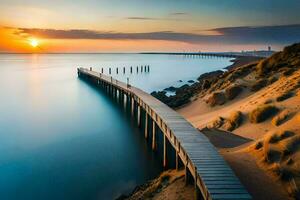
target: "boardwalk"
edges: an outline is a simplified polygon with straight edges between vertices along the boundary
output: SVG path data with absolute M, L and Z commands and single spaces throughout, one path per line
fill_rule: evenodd
M 112 78 L 94 71 L 82 68 L 78 68 L 78 76 L 102 87 L 106 91 L 116 98 L 124 105 L 130 105 L 132 115 L 136 117 L 138 126 L 140 126 L 143 119 L 145 138 L 151 138 L 152 144 L 152 149 L 155 150 L 156 146 L 156 126 L 160 129 L 163 134 L 163 165 L 166 166 L 168 157 L 167 152 L 167 145 L 170 144 L 175 151 L 176 163 L 176 168 L 179 168 L 180 162 L 184 166 L 186 182 L 193 182 L 195 187 L 195 199 L 213 199 L 217 200 L 226 199 L 251 199 L 251 197 L 247 192 L 234 173 L 215 148 L 206 137 L 196 129 L 179 114 L 152 96 L 137 88 L 116 80 Z M 149 128 L 152 124 L 152 134 L 149 133 Z
M 249 57 L 257 57 L 262 58 L 269 57 L 272 53 L 273 52 L 260 53 L 254 54 L 256 53 L 247 53 L 229 52 L 221 53 L 223 52 L 218 53 L 202 52 L 152 52 L 148 53 L 141 53 L 144 54 L 153 54 L 172 55 L 180 55 L 188 57 L 221 57 L 230 58 Z

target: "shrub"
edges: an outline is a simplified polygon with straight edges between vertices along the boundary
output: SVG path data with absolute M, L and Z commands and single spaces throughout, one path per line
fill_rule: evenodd
M 256 150 L 261 149 L 263 146 L 263 142 L 262 141 L 258 141 L 257 143 L 256 141 L 255 148 Z
M 249 118 L 251 123 L 258 123 L 262 122 L 266 120 L 278 112 L 279 110 L 278 108 L 272 105 L 262 105 L 253 110 L 249 113 Z
M 293 132 L 284 130 L 284 131 L 279 132 L 279 137 L 280 135 L 281 140 L 294 136 L 296 134 Z
M 272 77 L 268 79 L 268 83 L 271 84 L 277 81 L 279 79 L 277 77 L 273 76 Z
M 295 152 L 300 146 L 300 136 L 298 135 L 294 135 L 294 136 L 289 138 L 289 139 L 286 140 L 285 146 L 285 150 L 284 150 L 286 155 L 289 154 L 291 154 Z
M 224 123 L 224 121 L 225 119 L 221 117 L 218 117 L 218 118 L 212 121 L 208 127 L 209 128 L 220 128 Z
M 237 85 L 229 87 L 225 90 L 225 95 L 227 99 L 231 100 L 238 96 L 243 90 L 244 89 L 240 86 Z
M 295 71 L 295 69 L 291 68 L 287 68 L 289 69 L 284 70 L 282 74 L 285 76 L 288 76 L 292 75 Z
M 281 112 L 272 119 L 272 124 L 276 126 L 278 126 L 285 122 L 290 116 L 291 114 L 289 110 L 284 110 Z
M 261 79 L 259 80 L 254 84 L 251 86 L 250 90 L 254 92 L 259 90 L 266 86 L 268 84 L 268 80 L 266 79 Z
M 271 147 L 270 147 L 266 149 L 265 148 L 265 152 L 264 157 L 266 162 L 271 163 L 280 161 L 281 157 L 282 157 L 282 153 L 279 151 Z
M 236 112 L 232 112 L 224 125 L 224 129 L 230 131 L 232 131 L 240 126 L 242 122 L 243 118 L 243 116 L 241 112 L 239 111 L 234 111 Z
M 266 138 L 266 142 L 273 144 L 278 142 L 279 140 L 280 142 L 280 138 L 278 134 L 276 133 L 270 135 L 268 135 L 270 136 Z
M 263 103 L 265 104 L 269 104 L 273 102 L 273 100 L 272 99 L 268 99 Z
M 277 132 L 272 134 L 268 135 L 265 140 L 268 144 L 269 143 L 273 144 L 285 139 L 290 137 L 294 136 L 294 133 L 293 132 L 284 130 L 284 131 Z
M 207 102 L 209 105 L 213 107 L 213 106 L 218 105 L 223 105 L 226 101 L 226 100 L 225 96 L 223 92 L 215 92 L 208 98 Z
M 290 92 L 286 92 L 282 94 L 276 98 L 276 101 L 280 102 L 290 98 L 294 96 L 294 93 L 289 91 Z
M 294 175 L 293 170 L 291 168 L 286 166 L 282 166 L 278 165 L 273 171 L 278 175 L 281 180 L 285 181 L 289 181 Z

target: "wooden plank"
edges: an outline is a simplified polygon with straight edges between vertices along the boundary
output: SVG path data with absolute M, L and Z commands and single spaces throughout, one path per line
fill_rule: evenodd
M 212 199 L 217 200 L 246 200 L 251 199 L 251 196 L 250 195 L 245 193 L 246 194 L 212 194 Z

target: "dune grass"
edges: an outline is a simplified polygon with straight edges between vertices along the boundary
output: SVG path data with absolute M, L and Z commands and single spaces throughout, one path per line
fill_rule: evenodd
M 222 92 L 215 92 L 208 98 L 207 103 L 211 106 L 222 105 L 226 102 L 226 98 L 224 93 Z
M 239 111 L 236 111 L 232 112 L 228 118 L 227 118 L 225 123 L 224 124 L 224 129 L 228 131 L 232 131 L 239 127 L 242 123 L 243 119 L 243 114 Z
M 285 109 L 275 116 L 273 118 L 271 122 L 274 126 L 278 126 L 284 123 L 292 114 L 289 110 Z
M 253 110 L 249 113 L 249 118 L 251 123 L 259 123 L 264 121 L 268 119 L 277 113 L 279 110 L 276 106 L 266 104 L 268 105 L 263 105 L 259 106 Z
M 286 92 L 278 96 L 276 99 L 277 102 L 280 102 L 290 98 L 294 96 L 294 93 L 290 91 Z
M 261 89 L 266 86 L 267 86 L 268 82 L 268 80 L 266 79 L 261 79 L 259 80 L 251 86 L 250 90 L 253 92 L 259 91 Z
M 237 97 L 243 90 L 243 88 L 242 87 L 238 85 L 233 85 L 235 86 L 231 86 L 225 89 L 225 95 L 228 100 L 231 100 Z

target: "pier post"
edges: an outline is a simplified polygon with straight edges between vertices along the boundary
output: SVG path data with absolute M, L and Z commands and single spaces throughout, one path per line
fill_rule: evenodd
M 125 67 L 123 67 L 123 74 L 125 74 Z
M 179 170 L 179 160 L 180 148 L 180 144 L 176 138 L 176 144 L 177 148 L 175 150 L 175 155 L 176 153 L 175 157 L 176 161 L 175 159 L 176 164 L 175 162 L 176 168 L 176 170 Z
M 139 69 L 138 71 L 138 65 L 136 69 L 136 70 L 138 74 Z
M 141 66 L 141 72 L 143 72 L 143 66 Z
M 142 126 L 141 125 L 141 106 L 139 105 L 137 105 L 137 119 L 138 127 Z
M 131 65 L 130 69 L 130 73 L 132 73 L 133 72 L 132 67 Z
M 109 74 L 111 74 L 111 68 L 109 68 Z
M 147 141 L 148 137 L 148 115 L 146 111 L 145 113 L 145 138 Z
M 116 73 L 118 74 L 118 66 L 116 69 Z
M 195 200 L 199 200 L 203 198 L 201 198 L 201 193 L 197 185 L 198 178 L 197 173 L 195 173 L 194 182 L 194 198 Z M 196 166 L 194 171 L 197 172 L 197 169 Z
M 103 68 L 101 68 L 101 72 L 103 75 Z
M 152 150 L 155 151 L 156 149 L 156 125 L 154 120 L 152 120 Z
M 163 166 L 165 170 L 167 167 L 167 140 L 166 135 L 167 134 L 163 133 L 164 134 L 163 141 Z
M 134 116 L 134 99 L 135 98 L 131 97 L 131 115 Z
M 188 164 L 188 159 L 186 155 L 185 171 L 185 185 L 187 185 L 191 183 L 192 176 L 190 170 L 189 172 L 188 166 L 189 162 Z

